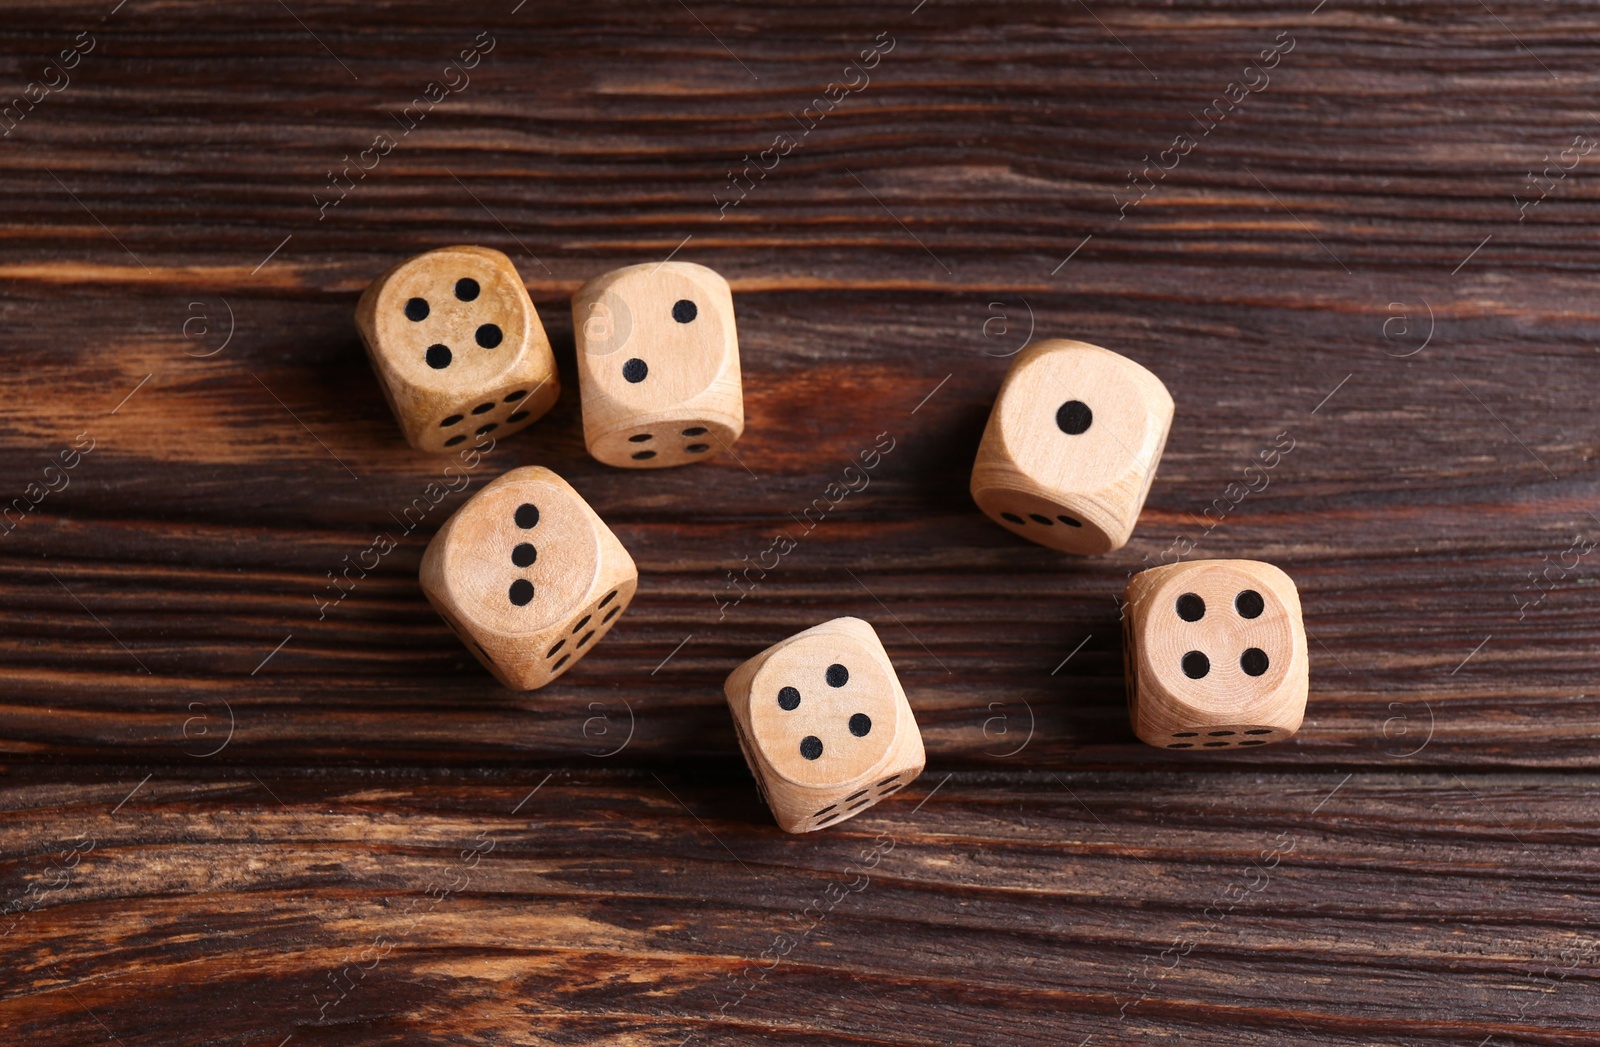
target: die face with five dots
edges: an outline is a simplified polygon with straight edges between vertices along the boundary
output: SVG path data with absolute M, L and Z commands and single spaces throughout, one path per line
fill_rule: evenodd
M 1287 574 L 1273 565 L 1249 560 L 1202 560 L 1154 568 L 1134 576 L 1125 591 L 1124 647 L 1130 716 L 1136 735 L 1147 744 L 1165 749 L 1205 751 L 1257 746 L 1286 739 L 1300 728 L 1308 695 L 1309 667 L 1306 636 L 1297 589 Z
M 657 468 L 698 462 L 730 446 L 743 432 L 742 381 L 731 291 L 725 279 L 710 269 L 693 263 L 669 262 L 629 266 L 587 282 L 572 299 L 585 440 L 591 456 L 605 464 L 627 468 Z
M 1113 551 L 1128 542 L 1153 480 L 1173 416 L 1174 402 L 1159 378 L 1139 364 L 1103 348 L 1083 342 L 1057 339 L 1032 344 L 1016 358 L 1003 384 L 987 425 L 971 477 L 971 495 L 982 511 L 1002 527 L 1039 544 L 1069 553 L 1092 555 Z
M 510 259 L 501 252 L 472 245 L 441 248 L 412 258 L 384 273 L 367 288 L 357 307 L 357 327 L 385 395 L 410 445 L 422 451 L 443 452 L 491 434 L 499 437 L 526 427 L 547 412 L 558 398 L 559 384 L 553 353 L 528 292 Z
M 542 687 L 567 671 L 597 645 L 631 601 L 637 587 L 637 570 L 626 549 L 584 499 L 558 475 L 543 467 L 530 466 L 512 470 L 487 485 L 455 512 L 428 545 L 421 567 L 421 584 L 429 601 L 473 653 L 503 685 L 520 691 Z
M 871 625 L 846 616 L 798 633 L 745 662 L 729 676 L 724 688 L 744 756 L 780 828 L 791 833 L 808 832 L 841 822 L 904 787 L 922 772 L 925 756 L 918 726 L 888 656 Z

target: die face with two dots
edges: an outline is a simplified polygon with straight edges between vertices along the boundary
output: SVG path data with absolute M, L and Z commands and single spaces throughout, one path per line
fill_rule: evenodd
M 1089 343 L 1057 339 L 1031 344 L 1014 361 L 992 410 L 972 472 L 970 493 L 983 512 L 1006 529 L 1044 546 L 1082 556 L 1111 552 L 1127 543 L 1146 498 L 1170 428 L 1174 407 L 1170 394 L 1154 374 L 1131 360 Z
M 592 457 L 606 464 L 626 468 L 659 468 L 701 461 L 735 442 L 743 431 L 742 381 L 731 291 L 725 279 L 709 268 L 692 263 L 672 262 L 628 266 L 589 281 L 572 300 L 585 441 Z
M 724 687 L 742 751 L 761 792 L 781 830 L 792 833 L 810 832 L 845 820 L 905 786 L 921 773 L 925 758 L 920 733 L 903 690 L 879 638 L 868 622 L 845 616 L 798 633 L 745 662 L 729 676 Z
M 424 554 L 420 575 L 422 587 L 431 604 L 492 674 L 509 689 L 530 690 L 544 686 L 568 670 L 597 645 L 631 601 L 637 587 L 637 570 L 630 555 L 603 521 L 569 484 L 547 468 L 531 466 L 515 469 L 494 480 L 461 506 L 434 537 Z
M 501 252 L 472 245 L 437 249 L 409 259 L 377 278 L 362 295 L 357 310 L 357 327 L 385 395 L 410 445 L 422 451 L 442 452 L 489 433 L 504 435 L 526 427 L 547 412 L 559 396 L 559 382 L 552 350 L 528 292 L 510 259 Z
M 1248 560 L 1202 560 L 1153 568 L 1134 576 L 1125 591 L 1124 648 L 1130 716 L 1135 733 L 1144 743 L 1166 749 L 1209 750 L 1255 746 L 1287 739 L 1301 727 L 1308 694 L 1309 665 L 1306 636 L 1297 589 L 1288 575 L 1274 565 Z

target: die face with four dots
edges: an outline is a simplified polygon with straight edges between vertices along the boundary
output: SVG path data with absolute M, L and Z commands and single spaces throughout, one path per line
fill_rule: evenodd
M 1170 394 L 1154 374 L 1131 360 L 1089 343 L 1059 339 L 1034 343 L 1018 355 L 1005 379 L 987 425 L 971 477 L 971 495 L 983 512 L 1006 529 L 1046 547 L 1082 555 L 1103 554 L 1127 544 L 1146 498 L 1170 428 L 1174 407 Z
M 559 384 L 553 353 L 530 297 L 510 259 L 499 251 L 471 246 L 441 248 L 412 258 L 383 274 L 368 287 L 357 307 L 357 326 L 386 397 L 410 445 L 422 451 L 443 452 L 492 433 L 497 437 L 522 429 L 546 413 L 558 398 Z
M 1124 647 L 1130 716 L 1136 735 L 1145 743 L 1165 749 L 1210 750 L 1257 746 L 1286 739 L 1300 728 L 1308 695 L 1309 661 L 1298 591 L 1288 575 L 1273 565 L 1249 560 L 1204 560 L 1157 567 L 1134 576 L 1125 591 Z
M 563 674 L 597 645 L 631 601 L 637 587 L 637 570 L 626 549 L 582 497 L 558 475 L 544 467 L 529 466 L 512 470 L 487 485 L 455 512 L 428 545 L 421 567 L 421 583 L 428 600 L 475 655 L 505 687 L 520 690 L 538 689 Z
M 591 456 L 605 464 L 627 468 L 656 468 L 702 461 L 735 442 L 743 431 L 742 381 L 731 291 L 725 279 L 702 265 L 671 262 L 636 265 L 617 270 L 586 283 L 572 299 L 585 440 Z
M 922 772 L 925 756 L 920 734 L 906 696 L 878 636 L 867 622 L 846 616 L 798 633 L 745 662 L 728 679 L 724 688 L 744 756 L 780 828 L 792 834 L 813 831 L 845 820 L 905 786 Z

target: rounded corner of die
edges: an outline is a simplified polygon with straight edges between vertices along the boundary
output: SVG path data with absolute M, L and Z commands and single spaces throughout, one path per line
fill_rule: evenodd
M 597 301 L 604 292 L 613 285 L 620 274 L 624 273 L 628 270 L 624 268 L 609 271 L 590 278 L 583 283 L 570 297 L 575 332 L 582 332 L 584 323 L 588 318 L 585 311 L 592 302 Z

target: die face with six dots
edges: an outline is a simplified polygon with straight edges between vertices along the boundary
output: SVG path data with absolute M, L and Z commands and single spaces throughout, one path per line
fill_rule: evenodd
M 1154 374 L 1133 361 L 1098 346 L 1071 340 L 1048 340 L 1028 346 L 1014 361 L 992 410 L 972 472 L 970 493 L 982 511 L 1005 529 L 1047 547 L 1085 556 L 1110 552 L 1127 543 L 1147 495 L 1170 428 L 1174 407 L 1170 394 Z
M 629 604 L 637 588 L 637 568 L 625 548 L 583 498 L 555 472 L 532 465 L 510 471 L 489 484 L 457 510 L 429 544 L 421 566 L 421 585 L 431 604 L 486 667 L 505 686 L 523 691 L 542 687 L 567 671 L 602 639 Z
M 912 711 L 880 640 L 868 622 L 846 616 L 793 635 L 740 666 L 726 681 L 725 690 L 745 758 L 780 828 L 791 833 L 808 832 L 844 821 L 903 787 L 922 773 L 925 753 Z
M 527 426 L 547 412 L 559 396 L 559 383 L 550 344 L 525 287 L 510 260 L 500 252 L 471 245 L 437 249 L 412 258 L 383 274 L 368 287 L 357 307 L 357 326 L 386 397 L 409 443 L 420 450 L 442 452 L 492 434 L 497 438 Z
M 1274 565 L 1248 560 L 1205 560 L 1160 567 L 1137 574 L 1126 587 L 1124 617 L 1126 676 L 1132 725 L 1142 742 L 1165 749 L 1205 751 L 1257 746 L 1286 739 L 1300 729 L 1308 693 L 1308 652 L 1298 593 L 1290 577 Z
M 742 381 L 731 291 L 725 279 L 702 265 L 671 261 L 625 267 L 586 283 L 572 299 L 585 440 L 591 456 L 606 464 L 627 468 L 657 468 L 699 462 L 730 446 L 743 431 Z

